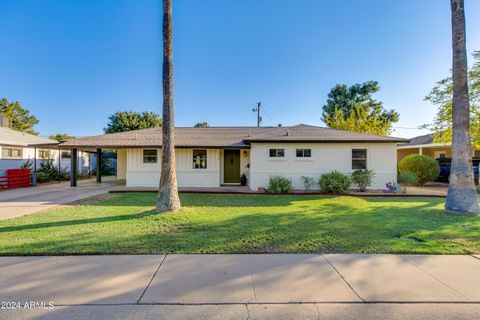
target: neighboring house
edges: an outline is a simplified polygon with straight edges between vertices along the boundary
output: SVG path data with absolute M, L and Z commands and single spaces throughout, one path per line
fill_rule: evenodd
M 399 161 L 408 155 L 415 154 L 427 155 L 435 159 L 442 158 L 451 158 L 451 143 L 434 143 L 434 134 L 428 134 L 426 135 L 418 136 L 411 139 L 409 143 L 403 144 L 399 144 L 397 148 L 397 156 Z M 472 152 L 472 156 L 476 157 L 480 157 L 480 149 L 473 149 Z
M 70 157 L 71 154 L 69 150 L 60 150 L 57 148 L 58 142 L 53 140 L 13 130 L 4 126 L 0 125 L 0 174 L 9 169 L 16 169 L 21 167 L 29 159 L 32 163 L 36 157 L 37 170 L 41 163 L 49 159 L 53 160 L 55 166 L 59 165 L 59 150 L 60 152 L 60 167 L 69 171 L 71 162 Z M 88 173 L 90 162 L 88 153 L 81 153 L 79 156 L 79 163 L 78 170 L 83 173 Z M 35 147 L 32 145 L 42 145 L 42 147 Z
M 267 187 L 270 176 L 279 175 L 286 176 L 292 180 L 294 188 L 303 189 L 302 176 L 308 176 L 318 179 L 321 174 L 336 170 L 349 174 L 356 169 L 373 169 L 376 174 L 372 188 L 384 188 L 386 182 L 396 181 L 397 171 L 397 143 L 407 143 L 405 139 L 344 131 L 301 124 L 289 127 L 221 127 L 199 128 L 175 128 L 175 135 L 177 175 L 179 187 L 215 187 L 239 184 L 241 175 L 245 173 L 250 188 L 254 190 L 260 187 Z M 61 144 L 60 147 L 81 150 L 93 150 L 100 148 L 117 150 L 117 178 L 126 180 L 126 185 L 130 187 L 158 186 L 160 177 L 162 136 L 162 128 L 156 128 L 73 139 Z

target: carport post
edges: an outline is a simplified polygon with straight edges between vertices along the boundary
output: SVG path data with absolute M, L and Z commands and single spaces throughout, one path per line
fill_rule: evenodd
M 97 148 L 96 153 L 96 181 L 97 183 L 101 183 L 101 157 L 102 159 L 101 151 L 102 153 L 101 148 Z
M 38 148 L 34 147 L 33 168 L 32 179 L 32 186 L 35 187 L 37 186 L 37 149 Z
M 77 148 L 72 148 L 71 151 L 71 157 L 70 176 L 70 186 L 72 187 L 76 187 L 77 185 Z
M 61 177 L 61 151 L 62 150 L 58 149 L 58 173 L 59 171 L 58 178 L 58 182 L 60 183 L 62 178 Z

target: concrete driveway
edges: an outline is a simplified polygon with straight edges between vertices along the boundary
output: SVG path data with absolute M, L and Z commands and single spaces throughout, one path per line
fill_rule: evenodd
M 103 178 L 103 183 L 96 183 L 95 179 L 85 180 L 79 180 L 77 188 L 71 188 L 69 182 L 64 182 L 45 185 L 35 187 L 9 190 L 0 192 L 0 220 L 12 218 L 29 214 L 50 208 L 58 205 L 67 203 L 105 193 L 111 188 L 120 184 L 112 177 Z
M 193 255 L 173 255 L 30 257 L 0 257 L 0 301 L 20 303 L 21 308 L 0 309 L 0 319 L 354 319 L 358 320 L 443 319 L 478 319 L 480 312 L 480 257 L 471 256 L 365 255 L 331 254 Z M 23 306 L 33 302 L 38 304 L 30 309 Z

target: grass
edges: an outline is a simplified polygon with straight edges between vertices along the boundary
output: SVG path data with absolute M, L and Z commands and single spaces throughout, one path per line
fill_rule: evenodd
M 129 193 L 82 202 L 74 206 L 52 209 L 40 213 L 0 222 L 0 255 L 120 254 L 169 253 L 263 253 L 268 252 L 301 253 L 335 252 L 340 253 L 403 253 L 448 254 L 480 253 L 480 217 L 446 214 L 443 209 L 443 199 L 425 198 L 366 198 L 341 196 L 255 195 L 233 195 L 181 194 L 183 209 L 178 213 L 154 214 L 155 193 Z

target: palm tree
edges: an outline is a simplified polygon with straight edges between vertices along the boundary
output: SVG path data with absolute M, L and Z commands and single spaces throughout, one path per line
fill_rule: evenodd
M 470 110 L 467 77 L 467 61 L 466 48 L 465 27 L 464 0 L 451 0 L 452 30 L 453 66 L 453 104 L 452 108 L 453 124 L 452 155 L 452 164 L 451 173 L 445 209 L 450 212 L 468 214 L 480 214 L 480 210 L 474 183 L 473 173 L 471 160 L 472 156 L 472 150 L 469 127 L 470 125 Z
M 177 211 L 180 207 L 180 200 L 178 194 L 175 159 L 174 134 L 174 118 L 173 83 L 172 41 L 172 0 L 163 0 L 163 71 L 162 75 L 163 89 L 163 115 L 162 138 L 162 158 L 161 173 L 159 193 L 157 200 L 156 207 L 157 212 Z

